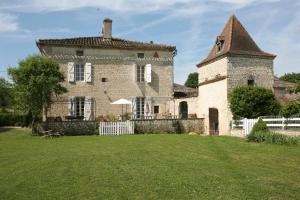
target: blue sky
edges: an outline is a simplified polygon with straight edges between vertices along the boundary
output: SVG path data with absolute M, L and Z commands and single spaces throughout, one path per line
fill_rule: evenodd
M 232 14 L 236 15 L 262 50 L 278 55 L 275 60 L 274 71 L 277 76 L 289 72 L 300 72 L 300 0 L 168 0 L 75 0 L 0 0 L 0 77 L 7 77 L 6 70 L 8 66 L 16 66 L 20 60 L 31 54 L 37 54 L 38 50 L 35 44 L 36 39 L 55 38 L 63 38 L 83 36 L 98 36 L 102 26 L 102 20 L 107 17 L 113 19 L 113 36 L 132 40 L 145 41 L 153 41 L 159 43 L 176 45 L 178 50 L 174 65 L 175 71 L 175 82 L 184 83 L 188 74 L 197 70 L 195 65 L 207 56 L 217 35 L 221 32 L 224 25 Z

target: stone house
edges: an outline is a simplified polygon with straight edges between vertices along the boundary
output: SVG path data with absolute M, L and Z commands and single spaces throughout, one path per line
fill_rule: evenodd
M 68 93 L 58 98 L 54 98 L 54 103 L 48 113 L 48 116 L 53 117 L 69 118 L 69 116 L 80 117 L 86 120 L 92 120 L 96 118 L 111 115 L 121 115 L 121 105 L 111 105 L 112 102 L 122 98 L 130 100 L 133 104 L 127 108 L 134 118 L 152 118 L 162 116 L 169 112 L 169 101 L 172 97 L 173 93 L 173 59 L 176 53 L 176 46 L 157 44 L 152 42 L 139 42 L 116 38 L 112 37 L 112 20 L 106 18 L 103 22 L 102 36 L 92 37 L 84 37 L 60 39 L 40 39 L 36 43 L 42 55 L 55 59 L 60 65 L 61 72 L 65 75 L 66 79 L 63 85 L 68 89 Z
M 220 35 L 216 37 L 215 43 L 208 56 L 197 65 L 199 75 L 198 80 L 199 84 L 198 91 L 198 108 L 197 113 L 198 117 L 203 117 L 205 121 L 205 133 L 213 135 L 230 135 L 230 125 L 232 118 L 232 114 L 229 107 L 229 97 L 230 93 L 234 87 L 244 85 L 252 85 L 261 86 L 266 88 L 273 89 L 274 78 L 273 71 L 273 61 L 276 56 L 272 54 L 262 51 L 251 37 L 246 30 L 235 16 L 231 16 L 229 19 Z

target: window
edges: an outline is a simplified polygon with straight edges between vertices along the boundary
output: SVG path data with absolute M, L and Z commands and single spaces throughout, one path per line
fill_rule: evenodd
M 107 82 L 107 78 L 102 78 L 101 81 L 103 82 Z
M 224 42 L 224 40 L 220 40 L 219 42 L 218 40 L 217 47 L 217 52 L 220 52 L 222 50 Z
M 76 64 L 75 67 L 75 81 L 84 81 L 84 64 Z
M 138 82 L 143 82 L 146 80 L 144 79 L 145 73 L 145 66 L 137 65 L 137 70 L 136 68 L 137 75 L 136 73 L 137 81 Z
M 140 58 L 144 58 L 144 53 L 137 53 L 137 57 Z
M 74 114 L 76 117 L 80 116 L 84 116 L 84 108 L 85 98 L 83 97 L 75 97 L 74 102 Z
M 250 75 L 247 81 L 248 86 L 254 86 L 255 82 L 254 80 L 254 76 L 251 75 L 251 77 Z
M 248 86 L 253 86 L 254 84 L 254 80 L 250 79 L 248 81 Z
M 145 98 L 143 97 L 137 97 L 136 100 L 136 118 L 139 119 L 143 118 L 144 116 L 144 112 Z
M 159 106 L 154 106 L 154 114 L 158 114 L 159 112 Z
M 83 50 L 76 50 L 76 56 L 83 56 Z

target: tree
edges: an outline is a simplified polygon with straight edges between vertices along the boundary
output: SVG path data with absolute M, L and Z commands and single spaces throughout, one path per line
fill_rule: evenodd
M 280 115 L 281 115 L 288 118 L 292 116 L 300 116 L 300 99 L 292 101 L 289 102 L 285 105 L 284 105 L 280 111 Z
M 245 86 L 241 86 L 234 89 L 230 95 L 230 108 L 232 112 L 234 119 L 245 118 L 256 118 L 260 116 L 271 115 L 277 115 L 280 109 L 280 105 L 276 99 L 273 93 L 270 89 L 266 89 L 261 87 Z
M 283 81 L 286 81 L 295 83 L 299 81 L 300 81 L 300 73 L 296 73 L 292 72 L 294 73 L 287 73 L 280 77 L 279 79 Z
M 11 97 L 12 84 L 11 84 L 4 79 L 2 78 L 0 78 L 0 108 L 3 109 L 9 107 L 11 104 L 11 99 L 12 95 Z
M 300 91 L 300 73 L 296 73 L 292 72 L 294 73 L 287 73 L 280 77 L 280 80 L 285 81 L 291 82 L 294 83 L 298 84 L 293 88 L 290 88 L 289 91 L 291 93 L 299 93 Z
M 25 113 L 29 113 L 32 117 L 32 124 L 34 124 L 36 119 L 44 112 L 47 117 L 47 112 L 50 107 L 52 103 L 52 99 L 54 95 L 59 95 L 67 92 L 67 89 L 60 84 L 64 81 L 64 76 L 59 70 L 59 64 L 53 60 L 44 56 L 30 56 L 25 59 L 19 62 L 19 66 L 15 68 L 10 68 L 9 73 L 15 85 L 14 90 L 14 100 L 16 104 L 17 108 Z
M 198 73 L 196 72 L 192 73 L 190 73 L 185 83 L 185 86 L 195 88 L 199 87 L 198 86 Z

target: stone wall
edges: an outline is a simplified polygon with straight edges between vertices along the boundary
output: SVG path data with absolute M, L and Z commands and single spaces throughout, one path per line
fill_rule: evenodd
M 188 106 L 188 114 L 196 114 L 198 118 L 199 116 L 197 115 L 198 111 L 198 97 L 191 97 L 187 98 L 177 98 L 171 101 L 170 102 L 170 113 L 174 116 L 179 116 L 179 104 L 184 101 L 187 102 Z
M 42 131 L 52 130 L 54 133 L 57 132 L 63 133 L 65 135 L 92 135 L 99 134 L 98 130 L 99 124 L 98 122 L 94 121 L 65 121 L 63 122 L 44 122 L 40 123 L 37 125 L 36 134 L 41 135 L 42 135 Z
M 169 113 L 168 102 L 173 93 L 173 61 L 172 52 L 166 51 L 155 51 L 106 49 L 84 49 L 84 56 L 79 57 L 75 56 L 76 48 L 58 47 L 44 47 L 47 55 L 58 61 L 62 72 L 66 76 L 66 81 L 62 84 L 68 89 L 68 93 L 62 96 L 63 101 L 54 103 L 48 114 L 49 116 L 54 117 L 59 116 L 63 117 L 68 115 L 68 97 L 73 96 L 88 96 L 93 97 L 95 104 L 94 116 L 117 115 L 121 115 L 121 105 L 111 105 L 112 102 L 121 98 L 129 99 L 138 96 L 149 96 L 153 97 L 153 101 L 152 106 L 156 105 L 160 106 L 160 113 Z M 69 83 L 67 80 L 68 66 L 68 62 L 83 63 L 90 62 L 92 65 L 92 83 L 82 82 Z M 138 83 L 135 79 L 135 64 L 139 65 L 152 64 L 152 83 Z M 137 52 L 141 52 L 145 54 L 145 58 L 137 58 Z M 155 52 L 159 54 L 159 58 L 152 58 Z M 102 82 L 102 78 L 106 78 L 107 82 Z M 127 111 L 131 110 L 129 105 Z
M 135 134 L 154 133 L 160 134 L 161 133 L 184 133 L 195 132 L 201 134 L 204 132 L 204 126 L 203 119 L 189 119 L 185 120 L 173 119 L 167 119 L 147 120 L 135 120 Z
M 186 120 L 170 119 L 163 119 L 159 120 L 135 120 L 135 134 L 154 133 L 184 133 L 195 132 L 200 134 L 203 133 L 203 119 L 190 119 Z M 41 135 L 43 131 L 51 130 L 54 132 L 59 132 L 65 135 L 95 135 L 99 134 L 99 123 L 95 121 L 64 121 L 62 122 L 43 122 L 38 124 L 36 129 L 36 134 Z

